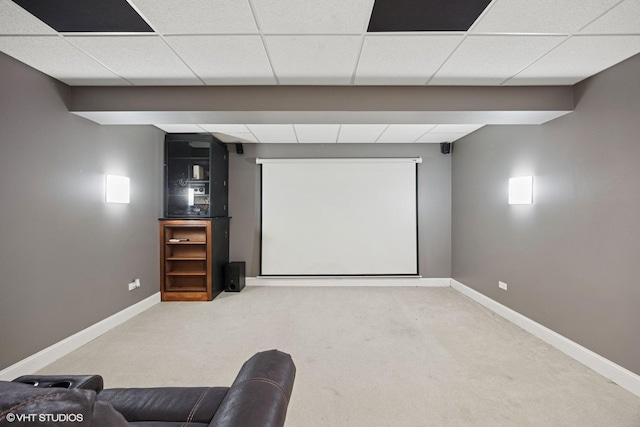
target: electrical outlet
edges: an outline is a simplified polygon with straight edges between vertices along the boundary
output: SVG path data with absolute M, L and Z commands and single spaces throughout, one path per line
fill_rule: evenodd
M 141 283 L 139 278 L 136 278 L 134 282 L 135 283 L 135 287 L 137 288 L 141 287 Z
M 136 282 L 134 281 L 135 282 L 130 282 L 128 285 L 128 290 L 131 291 L 135 289 L 136 289 L 137 285 L 136 287 Z
M 505 290 L 507 290 L 507 283 L 500 281 L 498 283 L 499 288 Z

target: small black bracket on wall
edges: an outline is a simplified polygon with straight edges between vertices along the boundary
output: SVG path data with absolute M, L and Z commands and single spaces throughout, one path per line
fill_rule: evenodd
M 236 148 L 236 153 L 238 154 L 242 154 L 244 153 L 243 148 L 243 144 L 241 143 L 237 143 L 235 144 Z

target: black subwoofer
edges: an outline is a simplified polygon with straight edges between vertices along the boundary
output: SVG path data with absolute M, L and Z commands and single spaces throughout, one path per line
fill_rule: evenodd
M 225 291 L 230 292 L 240 292 L 245 286 L 245 262 L 229 262 L 225 267 L 224 281 L 225 285 Z

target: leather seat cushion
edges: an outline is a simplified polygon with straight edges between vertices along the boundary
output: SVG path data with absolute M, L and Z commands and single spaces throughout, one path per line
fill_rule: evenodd
M 102 391 L 98 396 L 98 400 L 110 402 L 114 409 L 122 414 L 127 421 L 136 423 L 148 421 L 184 423 L 209 423 L 217 411 L 220 404 L 227 393 L 229 387 L 165 387 L 161 388 L 133 388 L 107 389 Z

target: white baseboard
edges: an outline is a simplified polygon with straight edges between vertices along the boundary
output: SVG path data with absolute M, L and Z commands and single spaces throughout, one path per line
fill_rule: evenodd
M 458 291 L 474 300 L 497 314 L 506 319 L 588 367 L 634 394 L 640 397 L 640 376 L 624 368 L 563 336 L 482 294 L 451 278 L 451 286 Z
M 329 277 L 311 277 L 303 276 L 297 277 L 283 276 L 274 276 L 268 277 L 260 276 L 258 277 L 247 277 L 245 282 L 247 286 L 274 286 L 307 287 L 319 286 L 326 287 L 346 287 L 363 286 L 380 287 L 389 286 L 396 287 L 400 286 L 415 287 L 446 287 L 450 286 L 450 278 L 444 278 L 401 277 L 386 276 L 372 277 L 355 277 L 351 276 Z
M 160 302 L 160 291 L 145 299 L 114 314 L 26 358 L 0 371 L 0 380 L 5 380 L 10 381 L 19 376 L 31 374 L 40 369 L 86 344 L 94 339 L 155 305 Z

